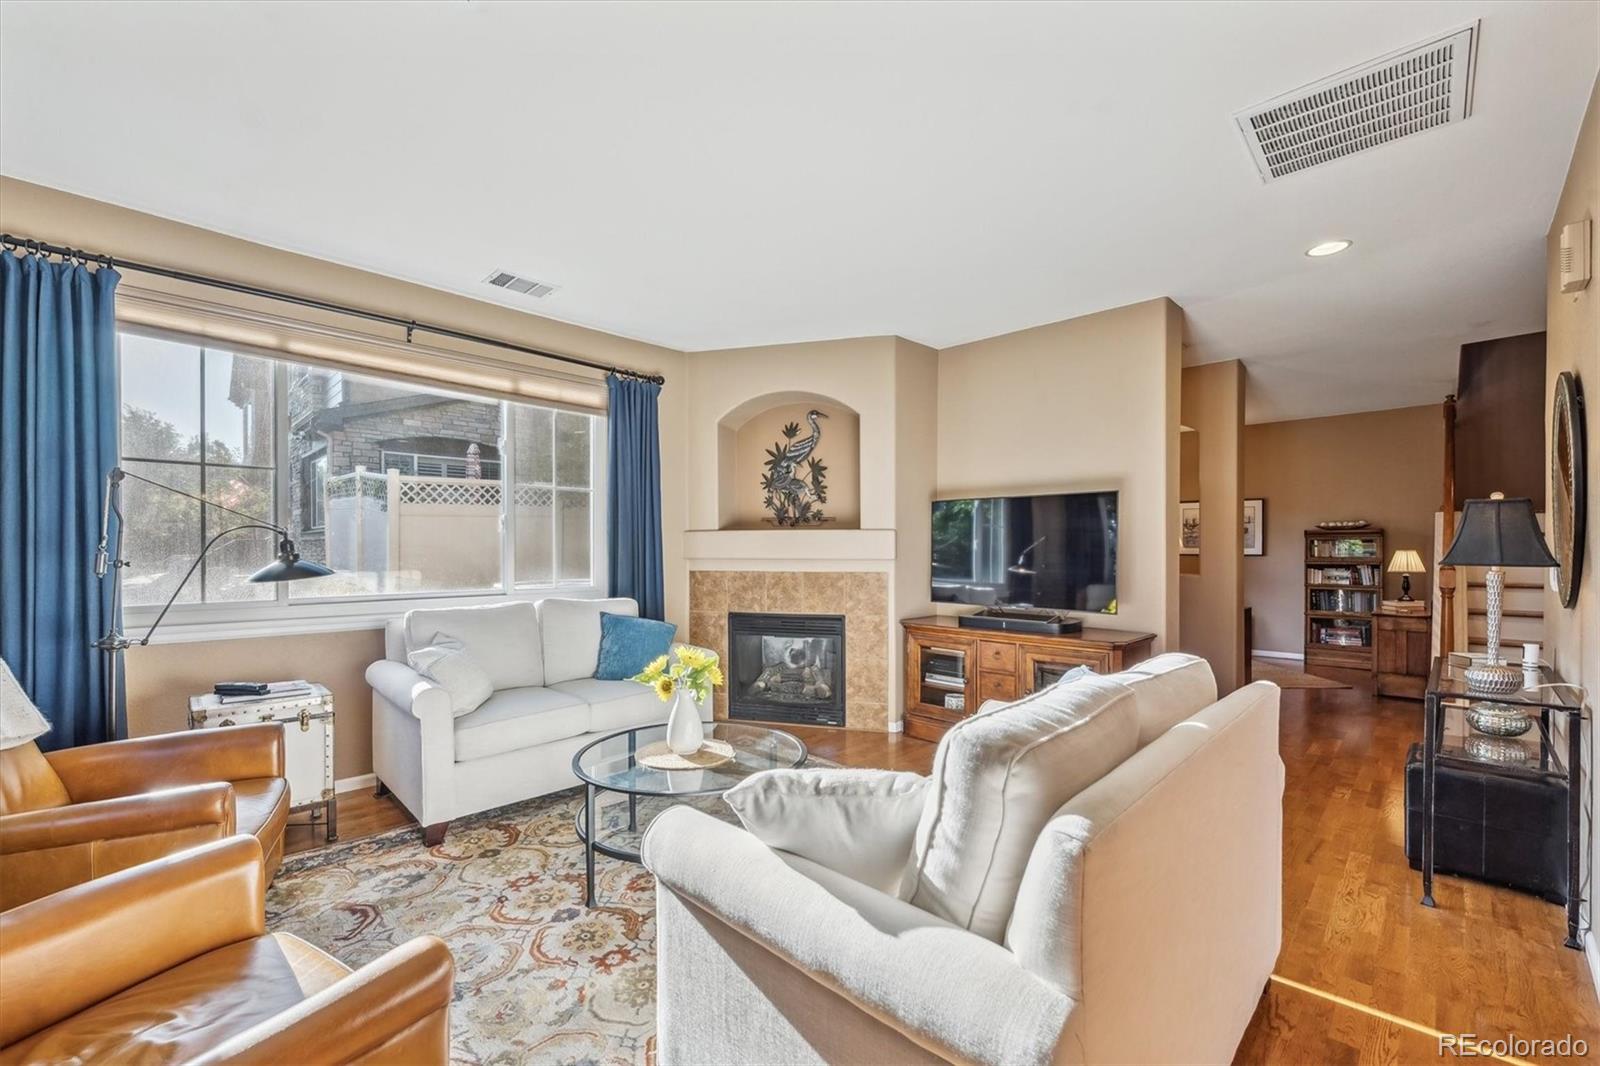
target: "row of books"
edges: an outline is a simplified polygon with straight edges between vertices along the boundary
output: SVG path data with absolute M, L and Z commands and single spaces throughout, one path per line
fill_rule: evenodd
M 1368 622 L 1328 622 L 1313 620 L 1312 632 L 1313 642 L 1325 645 L 1348 647 L 1364 647 L 1370 645 L 1371 630 Z
M 1318 584 L 1377 585 L 1381 580 L 1381 571 L 1379 565 L 1353 565 L 1337 567 L 1307 567 L 1307 583 Z
M 1315 558 L 1374 558 L 1377 554 L 1376 541 L 1359 538 L 1338 538 L 1340 539 L 1310 540 L 1307 546 L 1308 556 Z
M 1328 589 L 1324 590 L 1311 590 L 1309 597 L 1310 609 L 1314 611 L 1325 611 L 1347 613 L 1371 613 L 1378 603 L 1378 596 L 1376 592 L 1364 591 L 1349 591 L 1341 589 Z
M 1421 600 L 1394 600 L 1386 599 L 1382 601 L 1383 610 L 1403 614 L 1427 614 L 1430 608 L 1428 602 Z

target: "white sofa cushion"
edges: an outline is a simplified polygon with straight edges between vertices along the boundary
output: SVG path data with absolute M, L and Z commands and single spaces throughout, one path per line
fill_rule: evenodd
M 549 598 L 538 603 L 539 626 L 543 641 L 544 683 L 550 685 L 582 678 L 592 678 L 596 672 L 601 634 L 600 613 L 638 616 L 637 602 L 626 598 L 594 599 L 571 599 Z
M 455 761 L 463 762 L 536 746 L 589 732 L 589 706 L 575 696 L 542 687 L 525 687 L 498 691 L 476 710 L 454 720 Z
M 488 676 L 458 642 L 450 641 L 415 650 L 408 657 L 409 665 L 421 676 L 443 688 L 450 697 L 452 716 L 457 717 L 473 712 L 494 694 L 494 687 Z
M 895 894 L 905 875 L 930 778 L 914 773 L 871 769 L 817 768 L 764 770 L 734 785 L 723 796 L 746 829 L 770 846 L 816 862 L 885 893 Z
M 408 653 L 448 640 L 460 643 L 488 676 L 495 690 L 545 685 L 538 617 L 535 605 L 524 600 L 486 606 L 412 610 L 406 614 L 404 626 Z
M 659 699 L 653 690 L 637 682 L 586 678 L 554 684 L 553 689 L 583 701 L 590 706 L 589 732 L 615 732 L 640 726 L 664 723 L 670 712 L 670 704 Z
M 1138 746 L 1142 748 L 1179 722 L 1192 716 L 1217 701 L 1217 685 L 1209 661 L 1187 653 L 1167 653 L 1144 661 L 1120 673 L 1110 675 L 1109 679 L 1126 685 L 1134 691 L 1139 728 Z
M 939 744 L 927 797 L 914 840 L 912 861 L 900 897 L 991 940 L 1002 939 L 1027 861 L 1040 831 L 1062 804 L 1115 767 L 1136 750 L 1139 729 L 1132 690 L 1117 682 L 1096 675 L 1044 689 L 1014 703 L 968 718 L 951 727 Z

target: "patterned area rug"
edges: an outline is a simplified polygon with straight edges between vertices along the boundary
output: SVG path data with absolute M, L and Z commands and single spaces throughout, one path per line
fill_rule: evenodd
M 452 1007 L 453 1061 L 462 1064 L 634 1064 L 654 1060 L 655 970 L 654 880 L 642 866 L 597 855 L 597 908 L 584 907 L 584 853 L 574 829 L 574 815 L 582 806 L 583 790 L 573 789 L 459 820 L 439 847 L 425 849 L 415 826 L 287 858 L 267 895 L 268 928 L 297 935 L 356 967 L 417 935 L 430 932 L 445 939 L 456 961 L 456 990 Z M 614 835 L 626 825 L 626 798 L 602 793 L 602 818 Z M 693 804 L 730 822 L 736 819 L 719 797 L 703 797 Z M 662 809 L 667 801 L 640 800 L 641 820 Z

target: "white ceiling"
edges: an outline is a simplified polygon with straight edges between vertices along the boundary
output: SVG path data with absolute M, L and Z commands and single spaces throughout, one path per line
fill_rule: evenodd
M 1189 363 L 1241 357 L 1250 373 L 1249 419 L 1263 421 L 1438 401 L 1451 386 L 1460 342 L 1544 328 L 1543 242 L 1600 56 L 1600 6 L 1592 3 L 1009 4 L 38 4 L 0 4 L 0 172 L 241 236 L 684 350 L 890 333 L 941 347 L 1167 294 L 1188 312 Z M 1230 117 L 1234 111 L 1479 18 L 1483 20 L 1474 112 L 1469 120 L 1269 185 L 1260 184 Z M 480 280 L 502 267 L 562 286 L 543 302 L 504 294 Z M 1344 255 L 1311 261 L 1303 249 L 1332 236 L 1356 242 Z

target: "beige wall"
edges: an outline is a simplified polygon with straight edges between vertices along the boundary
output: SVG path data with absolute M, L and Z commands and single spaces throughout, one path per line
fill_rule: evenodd
M 739 476 L 737 463 L 728 461 L 737 451 L 733 437 L 751 416 L 779 404 L 816 404 L 831 402 L 856 412 L 859 449 L 859 526 L 864 529 L 893 529 L 893 467 L 884 463 L 894 450 L 894 365 L 895 337 L 867 338 L 697 352 L 689 357 L 688 457 L 691 467 L 705 476 L 695 476 L 688 485 L 688 529 L 724 529 L 733 524 Z
M 1318 521 L 1364 518 L 1385 529 L 1387 555 L 1403 547 L 1420 552 L 1429 573 L 1412 577 L 1412 595 L 1425 601 L 1431 594 L 1433 567 L 1433 518 L 1440 502 L 1443 467 L 1443 423 L 1439 407 L 1427 406 L 1246 426 L 1244 433 L 1244 498 L 1263 498 L 1266 512 L 1265 555 L 1243 558 L 1245 604 L 1253 608 L 1255 649 L 1300 654 L 1304 649 L 1303 533 Z M 1399 596 L 1399 576 L 1386 575 L 1385 596 Z
M 660 410 L 666 615 L 687 632 L 687 582 L 682 533 L 685 525 L 687 378 L 683 353 L 272 248 L 10 178 L 0 177 L 0 229 L 20 236 L 192 271 L 443 325 L 581 357 L 665 374 Z M 127 667 L 130 719 L 137 731 L 182 727 L 186 697 L 220 679 L 310 677 L 335 687 L 337 709 L 336 750 L 342 776 L 370 771 L 370 692 L 360 680 L 364 667 L 381 655 L 381 634 L 354 634 L 253 638 L 248 640 L 153 647 L 130 654 Z M 270 302 L 127 272 L 122 284 L 193 296 L 216 303 L 345 326 L 351 321 Z M 496 349 L 478 349 L 476 353 L 571 372 L 572 368 Z M 475 354 L 472 346 L 426 337 L 430 346 Z
M 1182 373 L 1182 423 L 1195 431 L 1183 434 L 1184 451 L 1193 451 L 1195 496 L 1183 496 L 1201 502 L 1201 549 L 1199 555 L 1180 558 L 1197 564 L 1191 572 L 1180 574 L 1180 636 L 1178 647 L 1209 660 L 1222 695 L 1239 686 L 1244 675 L 1242 516 L 1242 432 L 1244 428 L 1245 373 L 1242 364 L 1235 360 L 1185 368 Z
M 1118 616 L 1098 619 L 1116 628 L 1155 632 L 1159 647 L 1174 647 L 1179 628 L 1178 568 L 1175 530 L 1179 481 L 1179 410 L 1182 312 L 1174 303 L 1162 298 L 943 350 L 938 357 L 937 495 L 950 497 L 978 494 L 1112 490 L 1119 492 Z
M 311 679 L 327 685 L 333 693 L 335 710 L 335 775 L 339 780 L 371 773 L 371 692 L 363 677 L 366 666 L 384 656 L 384 638 L 379 629 L 195 643 L 163 644 L 128 650 L 126 664 L 129 732 L 136 736 L 187 729 L 187 697 L 208 692 L 217 680 Z
M 723 507 L 722 528 L 766 528 L 773 524 L 765 505 L 761 482 L 769 449 L 786 442 L 781 430 L 790 422 L 800 426 L 799 441 L 811 434 L 805 415 L 815 409 L 828 417 L 820 421 L 821 442 L 814 454 L 826 467 L 827 502 L 820 508 L 831 520 L 821 528 L 860 528 L 860 468 L 859 417 L 846 407 L 820 402 L 783 404 L 757 412 L 731 434 L 734 451 L 732 484 L 723 488 L 732 495 L 731 508 Z
M 1573 609 L 1562 608 L 1555 592 L 1546 591 L 1545 611 L 1546 657 L 1566 681 L 1588 688 L 1591 729 L 1600 691 L 1600 281 L 1591 280 L 1587 288 L 1571 295 L 1559 292 L 1557 256 L 1560 230 L 1567 222 L 1589 217 L 1592 227 L 1600 225 L 1600 83 L 1595 82 L 1567 177 L 1548 235 L 1546 441 L 1549 437 L 1550 399 L 1556 376 L 1563 371 L 1574 372 L 1585 392 L 1587 415 L 1587 455 L 1588 499 L 1584 565 L 1579 588 L 1579 602 Z M 1588 769 L 1591 786 L 1591 812 L 1600 800 L 1600 787 L 1591 763 Z M 1591 862 L 1600 839 L 1592 815 L 1589 822 Z M 1591 271 L 1596 259 L 1591 253 Z

